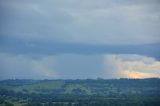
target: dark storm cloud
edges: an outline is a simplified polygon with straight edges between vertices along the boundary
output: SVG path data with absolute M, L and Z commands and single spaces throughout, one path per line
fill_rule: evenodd
M 23 54 L 31 56 L 53 55 L 64 54 L 68 53 L 69 54 L 78 54 L 87 55 L 91 55 L 96 54 L 94 55 L 111 54 L 137 54 L 149 56 L 154 57 L 159 60 L 160 58 L 160 47 L 159 49 L 160 44 L 154 44 L 136 45 L 96 45 L 90 44 L 72 43 L 62 43 L 56 42 L 56 41 L 52 43 L 44 42 L 32 42 L 28 41 L 28 42 L 18 39 L 12 40 L 14 39 L 3 39 L 2 37 L 2 41 L 0 44 L 0 52 L 5 52 L 13 54 Z

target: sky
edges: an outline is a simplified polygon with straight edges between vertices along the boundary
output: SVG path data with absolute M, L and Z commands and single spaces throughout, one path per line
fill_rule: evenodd
M 137 78 L 160 77 L 160 23 L 160 0 L 123 0 L 119 1 L 115 0 L 47 0 L 1 0 L 0 3 L 0 80 L 9 79 L 87 79 L 91 79 L 102 78 L 106 79 L 119 78 Z

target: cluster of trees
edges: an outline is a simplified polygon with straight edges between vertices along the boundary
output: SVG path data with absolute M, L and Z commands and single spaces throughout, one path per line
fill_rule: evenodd
M 160 106 L 160 98 L 158 97 L 146 97 L 138 95 L 130 96 L 128 98 L 127 94 L 126 97 L 120 97 L 118 96 L 114 98 L 107 97 L 93 96 L 95 97 L 85 96 L 84 98 L 77 96 L 73 96 L 72 94 L 70 98 L 66 98 L 66 95 L 61 95 L 61 97 L 57 97 L 53 96 L 52 98 L 46 96 L 45 94 L 45 98 L 41 95 L 37 95 L 39 94 L 32 96 L 31 94 L 29 98 L 29 100 L 22 103 L 21 106 Z M 0 101 L 0 105 L 3 106 L 15 106 L 17 105 L 13 103 L 16 101 L 12 101 L 11 98 L 11 97 L 3 99 L 1 97 Z M 20 97 L 16 102 L 17 102 L 21 101 Z M 9 101 L 11 102 L 8 102 Z
M 155 95 L 149 96 L 138 94 L 140 95 L 129 94 L 109 96 L 93 95 L 74 95 L 72 94 L 68 95 L 62 94 L 64 95 L 43 94 L 36 94 L 34 93 L 30 94 L 26 94 L 13 92 L 10 94 L 6 91 L 8 93 L 2 93 L 4 94 L 0 96 L 0 105 L 5 106 L 15 106 L 17 105 L 13 104 L 18 102 L 23 106 L 160 106 L 160 97 L 159 95 Z M 21 102 L 22 101 L 24 102 Z

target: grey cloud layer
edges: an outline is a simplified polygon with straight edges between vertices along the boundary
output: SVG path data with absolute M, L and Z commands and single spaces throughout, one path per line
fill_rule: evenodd
M 81 43 L 98 44 L 137 44 L 152 43 L 159 42 L 159 36 L 160 18 L 160 14 L 159 1 L 155 0 L 151 1 L 150 0 L 144 1 L 129 1 L 125 0 L 121 2 L 101 0 L 102 1 L 90 0 L 85 1 L 77 0 L 71 0 L 67 1 L 63 0 L 59 1 L 52 1 L 48 0 L 44 2 L 45 1 L 21 1 L 17 0 L 13 1 L 7 0 L 9 1 L 1 1 L 1 20 L 2 24 L 1 31 L 1 36 L 11 36 L 23 39 L 30 40 L 37 40 L 44 41 L 44 40 L 52 42 L 56 41 L 63 42 L 70 42 L 74 43 L 77 42 Z

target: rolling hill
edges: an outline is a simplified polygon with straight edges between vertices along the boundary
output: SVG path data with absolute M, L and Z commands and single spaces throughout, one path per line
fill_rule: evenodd
M 68 106 L 69 104 L 75 106 L 82 104 L 88 104 L 87 106 L 89 105 L 88 103 L 92 104 L 92 106 L 100 106 L 101 102 L 104 104 L 111 104 L 113 101 L 113 104 L 117 105 L 116 103 L 125 105 L 134 103 L 138 105 L 138 106 L 143 104 L 146 106 L 146 101 L 148 105 L 149 104 L 151 103 L 158 106 L 160 103 L 160 79 L 156 78 L 151 78 L 147 79 L 112 79 L 108 80 L 100 79 L 95 80 L 91 79 L 81 80 L 17 80 L 8 80 L 0 81 L 0 99 L 2 106 L 5 106 L 5 103 L 9 103 L 14 105 L 16 106 L 20 106 L 25 105 L 23 106 L 28 106 L 29 104 L 35 106 L 36 104 L 43 105 L 41 106 L 46 105 L 45 106 L 50 103 L 51 106 L 60 106 Z M 128 102 L 125 101 L 127 100 Z M 100 105 L 95 105 L 98 104 Z

